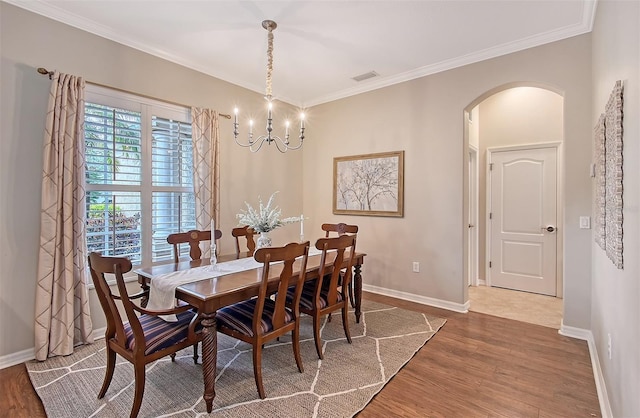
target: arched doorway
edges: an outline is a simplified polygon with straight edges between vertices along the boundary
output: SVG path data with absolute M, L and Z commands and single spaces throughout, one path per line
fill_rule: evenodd
M 473 240 L 474 234 L 470 233 L 465 235 L 467 281 L 473 286 L 481 286 L 470 290 L 468 294 L 483 297 L 482 301 L 469 298 L 471 310 L 495 310 L 489 313 L 523 320 L 531 313 L 529 308 L 524 308 L 524 312 L 505 312 L 524 303 L 518 299 L 522 297 L 533 299 L 532 303 L 540 307 L 546 306 L 549 299 L 535 299 L 538 295 L 533 296 L 511 293 L 504 288 L 523 289 L 520 285 L 509 286 L 509 282 L 496 280 L 492 287 L 492 277 L 509 276 L 523 283 L 531 282 L 537 286 L 543 277 L 553 282 L 543 293 L 557 297 L 550 306 L 552 317 L 543 320 L 544 325 L 560 328 L 562 285 L 562 234 L 556 231 L 562 231 L 561 179 L 562 171 L 563 111 L 564 100 L 562 95 L 553 88 L 527 83 L 518 83 L 498 87 L 480 96 L 465 109 L 465 174 L 465 212 L 469 222 L 465 221 L 467 228 L 476 228 L 477 242 Z M 522 232 L 521 237 L 552 240 L 554 245 L 552 256 L 544 260 L 537 249 L 545 247 L 539 242 L 526 242 L 515 239 L 513 234 L 498 244 L 498 240 L 492 230 L 499 223 L 501 231 L 506 227 L 502 219 L 498 222 L 491 218 L 500 211 L 492 211 L 492 205 L 496 206 L 495 195 L 492 203 L 490 178 L 497 176 L 490 171 L 489 159 L 493 155 L 506 155 L 515 150 L 521 165 L 528 168 L 522 172 L 535 173 L 537 166 L 548 166 L 553 163 L 542 163 L 538 156 L 542 148 L 553 148 L 557 163 L 557 179 L 552 180 L 556 187 L 551 193 L 556 200 L 553 210 L 553 223 L 538 225 L 537 216 L 529 201 L 535 200 L 533 191 L 527 190 L 535 182 L 529 174 L 520 175 L 520 181 L 524 178 L 530 180 L 521 186 L 513 185 L 506 189 L 520 191 L 512 197 L 505 195 L 500 202 L 512 203 L 505 206 L 516 208 L 508 220 L 512 228 Z M 477 154 L 477 179 L 474 179 L 472 157 L 474 150 Z M 517 202 L 528 200 L 523 209 L 517 209 Z M 476 222 L 472 222 L 474 206 L 478 208 Z M 477 293 L 477 289 L 496 289 L 491 292 Z M 517 163 L 509 164 L 510 170 L 516 172 Z M 541 227 L 552 226 L 554 231 L 549 233 Z M 473 189 L 477 189 L 477 202 L 473 200 Z M 497 253 L 506 249 L 503 260 Z M 532 150 L 536 156 L 529 157 L 528 150 Z M 537 292 L 539 288 L 535 287 L 526 291 Z M 548 178 L 538 183 L 548 183 Z M 533 220 L 525 219 L 530 214 Z M 536 314 L 545 316 L 544 311 Z M 523 221 L 518 225 L 513 221 Z M 517 181 L 510 178 L 509 182 Z M 498 273 L 512 273 L 504 275 Z

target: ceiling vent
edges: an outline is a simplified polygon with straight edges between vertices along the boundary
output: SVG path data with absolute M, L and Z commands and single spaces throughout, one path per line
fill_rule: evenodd
M 379 74 L 374 71 L 372 71 L 353 77 L 352 79 L 358 82 L 359 82 L 375 77 L 379 76 Z

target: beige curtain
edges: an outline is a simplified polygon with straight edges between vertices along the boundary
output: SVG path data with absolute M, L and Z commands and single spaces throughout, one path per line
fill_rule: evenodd
M 86 215 L 84 182 L 85 178 L 85 168 L 83 144 L 84 96 L 85 81 L 81 78 L 56 72 L 52 78 L 43 149 L 43 173 L 41 215 L 41 229 L 36 297 L 35 328 L 35 358 L 42 361 L 51 356 L 72 354 L 75 345 L 93 342 L 91 317 L 89 311 L 86 263 L 85 223 Z
M 216 229 L 220 229 L 219 220 L 219 207 L 220 203 L 219 180 L 219 119 L 218 112 L 208 109 L 192 108 L 192 130 L 194 173 L 194 182 L 196 217 L 196 228 L 203 230 L 210 230 L 211 220 L 215 222 Z M 202 249 L 204 258 L 210 257 L 210 245 L 205 245 Z

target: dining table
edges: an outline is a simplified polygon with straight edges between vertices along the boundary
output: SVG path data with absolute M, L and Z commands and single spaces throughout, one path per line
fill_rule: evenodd
M 151 281 L 156 277 L 191 269 L 209 266 L 211 267 L 211 277 L 193 282 L 180 285 L 175 290 L 175 298 L 187 303 L 196 309 L 201 319 L 202 331 L 202 365 L 204 385 L 204 398 L 208 413 L 212 412 L 215 388 L 217 357 L 217 343 L 216 312 L 223 307 L 257 296 L 262 278 L 262 266 L 248 270 L 230 273 L 219 272 L 216 268 L 239 257 L 234 254 L 218 256 L 216 266 L 212 266 L 210 259 L 186 260 L 168 264 L 159 264 L 135 269 L 134 273 L 138 274 L 138 282 L 148 296 Z M 359 324 L 361 315 L 362 287 L 361 269 L 366 253 L 356 252 L 354 256 L 353 275 L 355 319 Z M 309 255 L 305 275 L 305 282 L 319 277 L 321 254 Z M 270 268 L 271 275 L 267 291 L 276 292 L 282 264 L 273 264 Z M 335 254 L 328 253 L 325 261 L 326 265 L 333 264 Z M 299 274 L 301 261 L 297 260 L 294 266 L 295 275 Z M 141 304 L 145 307 L 149 298 L 144 297 Z M 348 267 L 348 260 L 346 256 L 342 268 Z M 246 253 L 241 255 L 250 256 Z

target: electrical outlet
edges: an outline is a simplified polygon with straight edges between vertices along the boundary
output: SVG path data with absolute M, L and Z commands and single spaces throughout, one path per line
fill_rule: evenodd
M 414 260 L 412 268 L 413 272 L 418 273 L 420 269 L 419 262 L 415 262 Z
M 607 345 L 608 357 L 611 361 L 612 357 L 612 338 L 610 332 L 608 335 L 608 341 Z

